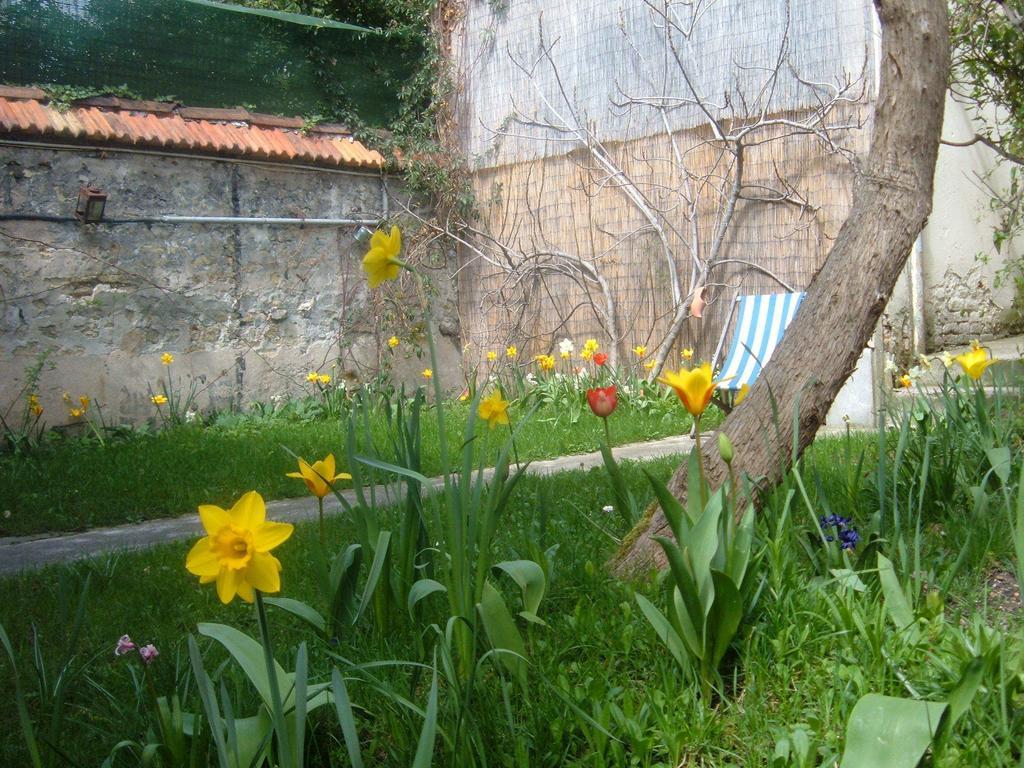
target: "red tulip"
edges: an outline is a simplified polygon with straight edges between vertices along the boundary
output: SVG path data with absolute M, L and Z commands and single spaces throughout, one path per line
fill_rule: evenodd
M 606 418 L 617 408 L 617 392 L 615 384 L 607 387 L 600 387 L 588 389 L 586 394 L 589 406 L 596 416 Z
M 602 366 L 606 363 L 608 359 L 608 355 L 604 353 L 598 352 L 593 355 L 593 360 L 596 365 Z

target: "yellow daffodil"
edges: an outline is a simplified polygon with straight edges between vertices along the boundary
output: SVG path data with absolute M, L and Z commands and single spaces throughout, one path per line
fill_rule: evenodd
M 172 354 L 166 352 L 161 355 L 161 361 L 163 365 L 168 366 L 173 362 L 175 358 Z
M 80 404 L 83 411 L 87 410 L 90 404 L 90 399 L 86 396 L 80 396 L 79 399 Z
M 403 264 L 398 258 L 401 248 L 401 234 L 398 227 L 393 226 L 389 235 L 379 230 L 373 233 L 370 244 L 370 248 L 363 260 L 363 269 L 368 278 L 368 285 L 372 289 L 384 282 L 396 279 Z
M 422 371 L 423 378 L 427 380 L 431 380 L 433 376 L 433 372 L 431 368 L 427 368 Z
M 387 344 L 390 349 L 396 348 L 400 343 L 400 341 L 397 336 L 394 335 L 388 339 Z
M 500 424 L 509 424 L 509 418 L 507 412 L 510 403 L 502 398 L 500 391 L 496 390 L 491 395 L 481 400 L 478 409 L 478 414 L 480 418 L 487 421 L 491 429 Z
M 496 361 L 498 357 L 498 353 L 492 350 L 488 352 L 486 356 L 488 361 L 492 362 Z
M 912 380 L 909 374 L 904 374 L 898 379 L 898 383 L 901 388 L 909 389 L 912 385 Z
M 168 402 L 168 398 L 162 394 L 157 394 L 150 397 L 151 401 L 153 404 L 158 406 L 166 404 Z
M 644 361 L 644 368 L 649 371 L 653 369 L 656 365 L 656 361 L 652 360 Z
M 596 339 L 591 338 L 586 340 L 580 354 L 580 357 L 585 360 L 591 360 L 600 347 Z
M 187 555 L 186 567 L 189 572 L 200 577 L 200 584 L 216 582 L 217 593 L 222 603 L 227 604 L 237 595 L 247 602 L 254 602 L 255 588 L 267 594 L 280 591 L 280 562 L 269 552 L 289 538 L 294 529 L 291 524 L 265 521 L 265 502 L 257 492 L 251 491 L 243 495 L 228 512 L 214 505 L 199 505 L 199 515 L 207 536 L 196 543 Z
M 677 372 L 666 371 L 658 378 L 659 382 L 665 384 L 673 389 L 689 413 L 696 417 L 702 414 L 710 401 L 718 382 L 714 382 L 710 363 L 705 363 L 699 367 L 692 370 L 682 368 Z
M 41 405 L 37 394 L 30 394 L 28 397 L 28 407 L 31 414 L 37 417 L 43 413 L 43 408 Z
M 299 457 L 299 472 L 289 472 L 286 476 L 303 480 L 311 494 L 321 499 L 330 492 L 334 483 L 339 480 L 349 480 L 353 478 L 347 473 L 336 473 L 336 463 L 333 454 L 329 454 L 323 459 L 315 462 L 311 465 L 303 459 Z
M 306 379 L 309 382 L 314 383 L 318 381 L 319 373 L 312 371 L 307 374 Z
M 80 418 L 84 415 L 85 411 L 79 408 L 70 408 L 69 413 L 70 417 L 75 418 Z
M 567 351 L 563 351 L 559 353 L 561 358 L 566 360 L 571 358 L 571 352 Z
M 981 347 L 979 342 L 974 340 L 970 351 L 954 357 L 955 362 L 959 363 L 967 375 L 975 381 L 979 380 L 987 367 L 998 361 L 997 358 L 988 358 L 988 352 L 985 348 Z
M 693 359 L 694 355 L 694 350 L 691 348 L 684 348 L 681 353 L 681 358 L 684 360 L 689 361 Z
M 589 361 L 593 358 L 594 352 L 591 350 L 584 348 L 580 353 L 581 359 Z
M 506 356 L 510 359 L 514 359 L 517 357 L 518 353 L 517 347 L 514 345 L 509 345 L 505 351 Z
M 331 381 L 330 375 L 326 374 L 321 374 L 317 376 L 317 381 L 320 385 L 324 386 L 328 385 Z
M 634 346 L 633 351 L 636 356 L 641 359 L 645 357 L 647 353 L 647 349 L 645 345 L 639 345 L 635 347 Z
M 746 383 L 741 386 L 736 395 L 734 401 L 734 405 L 738 406 L 745 398 L 749 392 L 750 388 L 749 384 Z
M 553 356 L 540 354 L 534 357 L 539 367 L 543 371 L 550 371 L 554 369 L 555 365 L 555 360 Z

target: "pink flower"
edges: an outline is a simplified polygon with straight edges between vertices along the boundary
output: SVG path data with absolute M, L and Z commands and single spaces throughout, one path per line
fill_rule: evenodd
M 139 655 L 143 662 L 148 665 L 150 663 L 159 655 L 157 648 L 151 643 L 139 648 Z
M 137 647 L 131 639 L 129 635 L 125 634 L 118 641 L 114 650 L 115 656 L 122 656 L 136 649 Z
M 617 390 L 615 384 L 604 388 L 600 387 L 588 389 L 586 393 L 589 406 L 596 416 L 606 418 L 617 408 Z

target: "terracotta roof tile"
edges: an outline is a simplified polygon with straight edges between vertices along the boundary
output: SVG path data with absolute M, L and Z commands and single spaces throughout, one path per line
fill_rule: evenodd
M 114 97 L 97 97 L 81 102 L 62 112 L 49 105 L 45 93 L 38 89 L 0 86 L 0 133 L 18 138 L 60 137 L 91 145 L 123 145 L 284 162 L 378 170 L 384 166 L 383 156 L 351 138 L 340 124 L 321 125 L 305 133 L 298 130 L 303 124 L 302 118 L 252 114 L 243 109 L 211 109 L 179 107 L 176 103 L 126 100 Z

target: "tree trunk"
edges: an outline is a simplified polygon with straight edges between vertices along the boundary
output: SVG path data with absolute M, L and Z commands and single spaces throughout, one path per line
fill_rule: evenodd
M 768 488 L 777 483 L 790 466 L 794 441 L 794 411 L 798 412 L 796 420 L 798 455 L 812 441 L 841 386 L 851 374 L 876 325 L 917 236 L 925 224 L 931 208 L 934 169 L 941 130 L 949 57 L 946 0 L 876 0 L 882 31 L 881 77 L 869 154 L 857 172 L 851 210 L 823 266 L 811 284 L 797 316 L 742 405 L 730 414 L 721 427 L 734 444 L 734 467 Z M 630 575 L 661 564 L 653 535 L 672 535 L 662 510 L 656 509 L 631 535 L 611 566 L 621 575 Z M 718 455 L 717 440 L 704 440 L 703 452 L 709 483 L 716 488 L 725 478 L 725 467 Z M 686 499 L 686 462 L 673 475 L 668 488 L 680 499 Z M 778 405 L 778 424 L 773 417 L 770 392 Z

